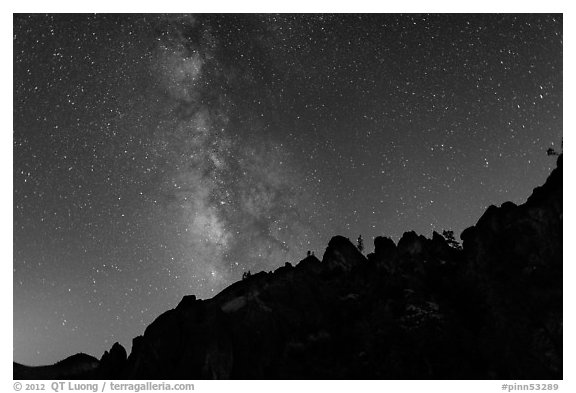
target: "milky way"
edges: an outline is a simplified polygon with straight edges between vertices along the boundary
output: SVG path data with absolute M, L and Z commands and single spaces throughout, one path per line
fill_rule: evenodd
M 242 125 L 229 118 L 234 111 L 236 94 L 230 90 L 243 87 L 246 82 L 233 80 L 235 69 L 219 62 L 218 39 L 210 32 L 210 28 L 193 17 L 166 17 L 154 57 L 159 86 L 167 96 L 162 102 L 169 114 L 154 130 L 153 153 L 161 160 L 168 163 L 161 187 L 165 202 L 158 218 L 163 221 L 169 216 L 169 228 L 177 233 L 175 248 L 181 250 L 181 259 L 188 262 L 186 276 L 200 279 L 203 286 L 212 291 L 236 279 L 246 270 L 262 270 L 270 266 L 270 261 L 295 260 L 301 252 L 309 233 L 310 221 L 304 218 L 302 206 L 305 199 L 295 191 L 303 190 L 291 168 L 291 159 L 282 147 L 262 134 L 262 127 L 255 120 Z
M 396 239 L 410 229 L 426 235 L 449 228 L 458 233 L 475 222 L 489 205 L 511 200 L 520 203 L 547 177 L 555 161 L 546 155 L 547 147 L 562 148 L 562 15 L 370 15 L 18 15 L 14 20 L 14 360 L 28 364 L 50 363 L 80 351 L 99 356 L 117 340 L 126 346 L 160 313 L 175 306 L 186 293 L 208 298 L 249 271 L 273 270 L 288 261 L 296 264 L 310 249 L 320 256 L 332 235 L 341 234 L 354 239 L 362 233 L 369 253 L 373 236 L 386 235 Z

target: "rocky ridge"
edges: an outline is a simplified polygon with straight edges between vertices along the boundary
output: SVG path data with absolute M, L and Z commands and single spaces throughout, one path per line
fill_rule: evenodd
M 103 355 L 96 370 L 96 377 L 110 379 L 501 379 L 562 379 L 562 159 L 560 155 L 557 166 L 542 187 L 538 187 L 523 205 L 506 202 L 500 207 L 490 206 L 476 224 L 462 232 L 463 248 L 455 248 L 435 231 L 430 239 L 412 232 L 405 233 L 397 244 L 386 236 L 374 239 L 374 251 L 365 256 L 346 237 L 336 236 L 331 239 L 321 261 L 312 254 L 294 266 L 288 263 L 272 272 L 261 272 L 234 283 L 211 299 L 199 300 L 192 295 L 184 297 L 175 309 L 166 311 L 147 327 L 143 335 L 134 338 L 130 354 L 118 343 Z

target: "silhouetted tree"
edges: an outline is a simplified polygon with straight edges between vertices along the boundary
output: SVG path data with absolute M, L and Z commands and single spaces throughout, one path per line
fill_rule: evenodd
M 563 140 L 562 140 L 560 148 L 560 151 L 559 151 L 552 147 L 549 147 L 547 150 L 547 155 L 550 156 L 558 156 L 561 154 L 563 147 Z
M 311 256 L 311 252 L 309 249 L 307 252 L 307 257 L 310 257 Z
M 360 252 L 362 252 L 364 249 L 363 239 L 361 235 L 360 234 L 357 240 L 357 247 Z
M 242 280 L 248 279 L 251 275 L 250 271 L 246 271 L 248 272 L 244 272 L 242 276 Z
M 442 234 L 443 235 L 450 247 L 457 249 L 462 249 L 462 247 L 459 242 L 455 239 L 454 232 L 450 230 L 444 230 Z

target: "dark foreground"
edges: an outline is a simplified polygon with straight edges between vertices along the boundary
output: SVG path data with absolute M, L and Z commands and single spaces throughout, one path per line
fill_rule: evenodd
M 14 363 L 14 379 L 21 379 L 316 379 L 562 379 L 562 371 L 562 159 L 560 155 L 557 166 L 543 186 L 536 189 L 525 204 L 517 206 L 509 202 L 499 207 L 491 206 L 475 225 L 462 232 L 463 249 L 456 248 L 436 232 L 430 240 L 411 232 L 405 233 L 397 245 L 390 239 L 379 237 L 374 240 L 375 251 L 365 257 L 347 238 L 336 236 L 330 241 L 321 261 L 312 255 L 293 267 L 289 263 L 271 273 L 261 272 L 231 285 L 212 299 L 199 301 L 193 296 L 184 297 L 176 308 L 162 314 L 139 336 L 134 339 L 129 357 L 122 345 L 116 344 L 98 360 L 87 355 L 76 355 L 52 366 L 30 368 Z

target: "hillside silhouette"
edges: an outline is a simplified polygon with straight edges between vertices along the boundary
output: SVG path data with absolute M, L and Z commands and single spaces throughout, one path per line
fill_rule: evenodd
M 52 365 L 46 366 L 39 366 L 35 367 L 27 366 L 14 362 L 13 365 L 13 379 L 91 379 L 102 374 L 99 370 L 100 363 L 98 359 L 83 353 L 78 353 L 67 358 Z
M 331 239 L 321 260 L 311 254 L 294 266 L 288 263 L 269 273 L 263 272 L 248 275 L 209 300 L 198 300 L 193 295 L 185 296 L 175 308 L 165 312 L 146 328 L 144 334 L 133 339 L 130 355 L 118 342 L 88 369 L 78 368 L 74 377 L 82 378 L 129 379 L 556 379 L 562 379 L 562 298 L 563 207 L 562 154 L 544 186 L 536 188 L 524 204 L 504 203 L 500 207 L 490 206 L 475 225 L 463 231 L 461 248 L 448 232 L 447 238 L 435 232 L 430 239 L 412 232 L 405 232 L 397 244 L 387 237 L 374 238 L 374 250 L 365 257 L 348 238 L 336 236 Z M 51 367 L 31 368 L 14 364 L 14 378 L 60 378 L 57 373 L 47 376 Z

